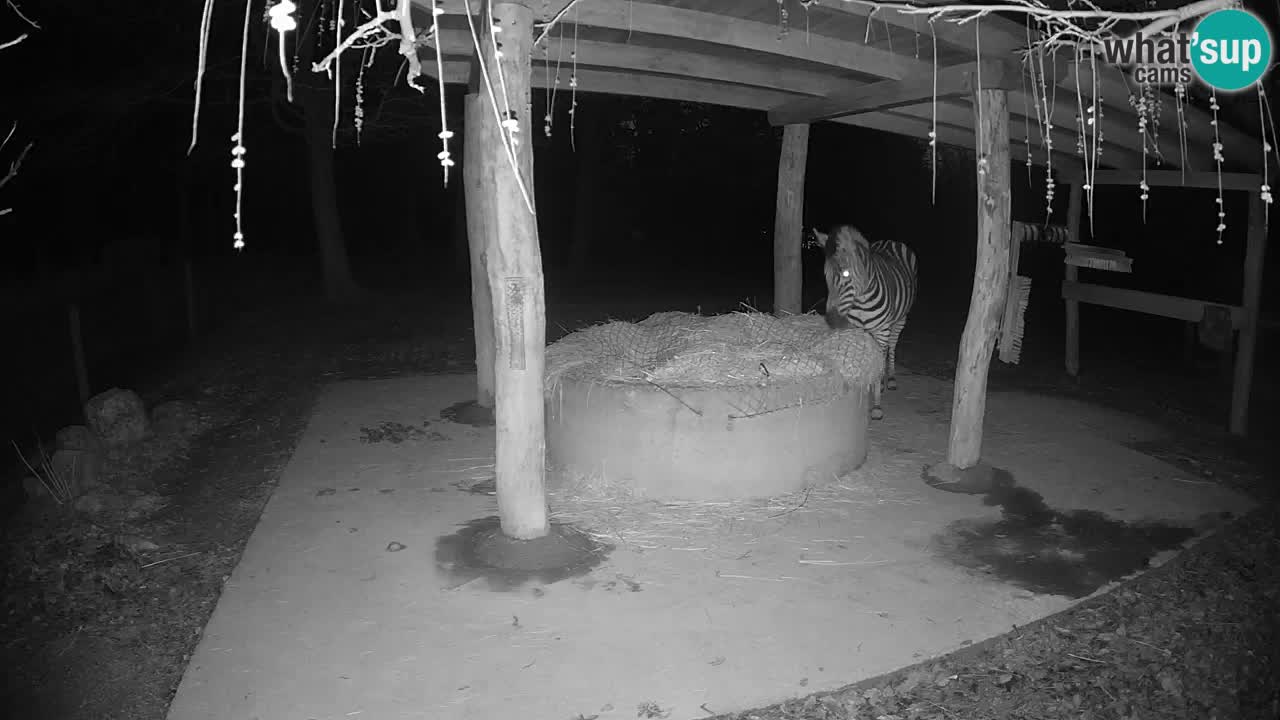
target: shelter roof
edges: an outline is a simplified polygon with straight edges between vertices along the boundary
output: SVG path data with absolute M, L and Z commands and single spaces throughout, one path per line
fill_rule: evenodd
M 1013 158 L 1025 161 L 1029 142 L 1032 162 L 1043 165 L 1047 159 L 1034 97 L 1020 52 L 1028 46 L 1028 28 L 1019 21 L 993 15 L 962 25 L 839 0 L 822 0 L 805 6 L 797 0 L 603 0 L 577 0 L 533 52 L 533 86 L 568 90 L 571 72 L 580 91 L 691 101 L 769 111 L 795 106 L 796 101 L 819 99 L 888 80 L 932 84 L 936 57 L 937 71 L 978 61 L 1013 68 L 1009 102 Z M 1103 109 L 1101 165 L 1125 170 L 1143 167 L 1142 136 L 1130 98 L 1137 89 L 1120 68 L 1097 63 L 1096 75 L 1088 64 L 1076 65 L 1065 51 L 1048 64 L 1053 126 L 1053 163 L 1077 164 L 1077 82 L 1087 106 L 1095 81 Z M 1173 94 L 1162 91 L 1158 127 L 1158 159 L 1154 141 L 1148 140 L 1147 166 L 1212 171 L 1215 133 L 1211 115 L 1201 108 L 1185 106 L 1187 158 L 1179 151 L 1178 117 Z M 935 122 L 935 100 L 931 93 L 917 100 L 838 117 L 832 121 L 926 139 Z M 440 21 L 445 81 L 465 84 L 470 78 L 473 43 L 461 2 L 449 2 Z M 941 143 L 973 148 L 974 107 L 967 92 L 936 100 L 937 137 Z M 1228 170 L 1260 171 L 1259 140 L 1220 121 L 1217 128 Z M 532 2 L 537 22 L 547 22 L 568 4 L 568 0 Z M 435 77 L 434 37 L 423 57 L 423 71 Z M 421 26 L 430 25 L 429 0 L 416 0 Z

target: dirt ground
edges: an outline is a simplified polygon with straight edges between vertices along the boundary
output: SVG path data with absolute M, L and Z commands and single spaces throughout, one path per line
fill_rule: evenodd
M 471 370 L 468 308 L 426 313 L 427 297 L 384 297 L 359 307 L 317 309 L 303 302 L 259 314 L 193 348 L 180 372 L 138 389 L 149 404 L 177 398 L 195 403 L 207 427 L 175 453 L 154 456 L 135 469 L 151 479 L 160 502 L 154 513 L 97 517 L 92 524 L 55 513 L 26 510 L 7 523 L 0 630 L 0 660 L 7 669 L 3 701 L 16 717 L 163 719 L 187 660 L 308 417 L 318 389 L 329 380 Z M 1170 717 L 1269 718 L 1280 716 L 1277 682 L 1280 649 L 1277 517 L 1274 482 L 1265 457 L 1214 430 L 1223 389 L 1216 381 L 1162 378 L 1125 352 L 1086 354 L 1087 375 L 1078 382 L 1064 378 L 1052 353 L 1028 353 L 1020 367 L 995 366 L 991 387 L 1066 395 L 1155 417 L 1175 431 L 1177 440 L 1138 448 L 1180 466 L 1191 477 L 1227 485 L 1262 501 L 1264 506 L 1165 565 L 1120 589 L 1060 614 L 939 660 L 821 695 L 741 714 L 742 718 Z M 954 331 L 936 332 L 923 322 L 903 339 L 899 357 L 914 371 L 945 378 L 954 370 Z M 552 306 L 549 327 L 567 329 L 604 318 L 599 306 Z M 607 308 L 611 316 L 636 319 L 658 309 L 693 309 L 672 301 Z M 145 537 L 159 548 L 139 551 L 131 536 Z M 662 717 L 662 707 L 642 707 L 637 717 Z

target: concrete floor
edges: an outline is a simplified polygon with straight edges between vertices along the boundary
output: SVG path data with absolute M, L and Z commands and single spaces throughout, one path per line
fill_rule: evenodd
M 461 579 L 436 561 L 437 544 L 469 521 L 495 514 L 494 497 L 458 490 L 493 462 L 493 431 L 442 421 L 440 410 L 474 396 L 474 376 L 458 375 L 338 383 L 326 391 L 217 606 L 170 709 L 172 720 L 401 719 L 567 720 L 574 717 L 633 718 L 644 703 L 679 720 L 749 708 L 847 684 L 962 647 L 1068 607 L 1116 573 L 1107 545 L 1141 545 L 1141 520 L 1161 520 L 1196 532 L 1211 527 L 1205 513 L 1247 511 L 1249 500 L 1124 447 L 1120 442 L 1157 437 L 1158 430 L 1134 419 L 1072 402 L 1012 394 L 993 394 L 988 401 L 984 460 L 1013 472 L 1018 484 L 1059 514 L 1049 525 L 1024 533 L 1009 508 L 930 488 L 921 480 L 921 468 L 943 458 L 950 408 L 950 385 L 928 377 L 900 375 L 901 390 L 885 395 L 886 420 L 871 424 L 871 450 L 865 466 L 831 485 L 774 503 L 627 507 L 576 502 L 566 516 L 597 521 L 593 531 L 617 546 L 591 570 L 549 584 L 530 582 L 507 590 Z M 1096 522 L 1080 532 L 1067 512 L 1090 510 L 1105 514 L 1105 533 Z

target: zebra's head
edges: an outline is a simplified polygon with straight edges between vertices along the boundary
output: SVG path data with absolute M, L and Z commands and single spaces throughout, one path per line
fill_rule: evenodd
M 825 259 L 824 270 L 828 291 L 826 307 L 826 319 L 831 328 L 850 328 L 850 321 L 846 310 L 854 299 L 864 291 L 867 285 L 870 248 L 868 240 L 855 228 L 849 225 L 840 225 L 833 228 L 830 233 L 814 232 L 824 245 Z

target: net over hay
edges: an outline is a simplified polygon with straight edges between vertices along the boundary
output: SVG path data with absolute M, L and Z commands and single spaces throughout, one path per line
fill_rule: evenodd
M 872 338 L 860 329 L 829 331 L 820 315 L 779 318 L 757 313 L 736 313 L 710 317 L 668 311 L 651 316 L 640 323 L 612 322 L 577 331 L 547 349 L 548 448 L 553 464 L 578 483 L 598 492 L 609 487 L 651 497 L 682 498 L 754 497 L 790 492 L 856 467 L 865 459 L 866 389 L 883 371 L 883 354 Z
M 873 339 L 860 329 L 831 331 L 821 316 L 810 314 L 779 318 L 759 313 L 734 313 L 710 317 L 678 312 L 657 313 L 636 324 L 616 321 L 589 327 L 571 334 L 548 347 L 546 354 L 546 388 L 551 397 L 563 378 L 622 383 L 653 383 L 666 387 L 761 387 L 802 380 L 816 384 L 836 382 L 866 387 L 883 373 L 884 357 Z

